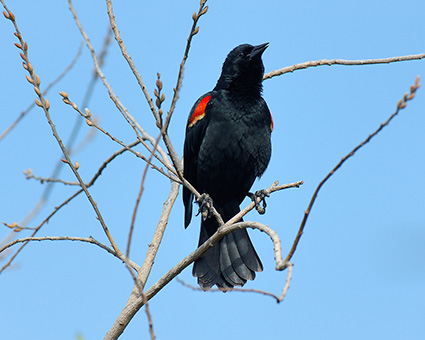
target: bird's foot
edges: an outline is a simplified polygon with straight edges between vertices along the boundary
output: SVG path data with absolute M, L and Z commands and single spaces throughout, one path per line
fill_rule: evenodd
M 247 196 L 251 198 L 251 199 L 255 204 L 255 208 L 259 214 L 263 214 L 265 213 L 265 209 L 267 205 L 265 199 L 265 198 L 270 196 L 268 192 L 266 190 L 262 189 L 263 190 L 256 191 L 254 194 L 249 192 L 247 195 Z M 257 200 L 260 199 L 260 201 Z M 262 206 L 261 204 L 262 202 Z
M 197 203 L 199 204 L 199 208 L 198 212 L 196 216 L 200 214 L 201 213 L 202 218 L 204 221 L 208 218 L 212 216 L 213 201 L 211 197 L 207 194 L 203 193 L 199 199 L 197 199 Z

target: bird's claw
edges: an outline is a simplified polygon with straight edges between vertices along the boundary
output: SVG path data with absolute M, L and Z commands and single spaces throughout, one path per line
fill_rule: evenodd
M 201 213 L 202 218 L 204 221 L 208 218 L 212 216 L 212 213 L 213 201 L 209 195 L 205 193 L 204 192 L 198 200 L 197 198 L 197 202 L 199 205 L 199 209 L 196 215 L 197 216 Z
M 262 189 L 258 191 L 257 190 L 254 194 L 249 192 L 247 196 L 251 198 L 251 199 L 255 204 L 255 208 L 259 214 L 263 214 L 265 213 L 265 209 L 267 205 L 265 199 L 265 198 L 270 196 L 270 195 L 266 190 Z M 259 204 L 263 203 L 262 204 L 262 205 Z M 260 199 L 259 201 L 257 200 Z

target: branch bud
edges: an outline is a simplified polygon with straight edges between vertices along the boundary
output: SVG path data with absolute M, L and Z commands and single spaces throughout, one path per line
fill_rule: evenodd
M 34 83 L 32 79 L 27 75 L 26 74 L 26 78 L 28 82 L 34 85 Z
M 205 12 L 206 14 L 208 10 L 208 6 L 204 6 L 206 7 L 200 12 L 199 16 L 201 16 L 205 14 Z
M 161 91 L 163 86 L 162 81 L 159 79 L 157 79 L 156 84 L 157 88 L 158 86 L 159 91 Z

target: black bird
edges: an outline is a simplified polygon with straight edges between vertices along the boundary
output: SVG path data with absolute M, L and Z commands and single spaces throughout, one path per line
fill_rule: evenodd
M 272 117 L 266 103 L 261 95 L 264 68 L 261 57 L 269 43 L 265 43 L 257 46 L 243 44 L 233 49 L 228 55 L 223 65 L 221 75 L 214 89 L 200 97 L 192 108 L 188 118 L 184 148 L 184 177 L 202 194 L 209 194 L 215 208 L 226 222 L 240 211 L 239 206 L 247 195 L 256 177 L 260 177 L 265 171 L 271 157 L 271 134 L 273 127 Z M 243 286 L 247 281 L 255 279 L 255 273 L 264 270 L 245 228 L 229 233 L 194 263 L 193 275 L 198 278 L 198 283 L 203 290 L 208 290 L 214 285 L 224 291 L 231 289 L 235 286 Z M 203 244 L 207 239 L 215 233 L 219 225 L 214 216 L 202 218 L 199 245 Z M 184 186 L 183 191 L 183 199 L 185 207 L 185 228 L 189 225 L 192 215 L 193 194 Z

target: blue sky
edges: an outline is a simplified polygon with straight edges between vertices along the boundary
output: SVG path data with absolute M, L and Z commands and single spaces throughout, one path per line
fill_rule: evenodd
M 278 305 L 271 298 L 249 293 L 196 293 L 173 281 L 149 303 L 157 339 L 252 339 L 278 337 L 296 339 L 422 339 L 425 332 L 425 197 L 424 116 L 425 98 L 422 87 L 413 101 L 373 140 L 344 165 L 321 190 L 295 256 L 293 278 L 286 300 Z M 357 59 L 381 58 L 425 52 L 423 43 L 425 3 L 421 1 L 241 1 L 208 1 L 209 12 L 202 18 L 187 61 L 183 86 L 169 131 L 176 149 L 181 155 L 187 114 L 198 97 L 214 87 L 227 53 L 238 44 L 271 42 L 263 56 L 266 72 L 305 61 L 328 58 Z M 275 179 L 283 183 L 304 180 L 302 188 L 273 193 L 265 216 L 252 212 L 245 218 L 267 224 L 279 233 L 285 253 L 289 250 L 309 201 L 318 183 L 344 155 L 376 129 L 393 111 L 418 74 L 424 76 L 424 60 L 369 66 L 323 66 L 294 72 L 264 82 L 264 95 L 274 118 L 273 153 L 269 168 L 253 190 L 268 187 Z M 80 333 L 87 339 L 102 339 L 121 311 L 133 287 L 131 276 L 117 259 L 91 245 L 67 242 L 47 242 L 29 244 L 15 261 L 12 268 L 0 275 L 0 338 L 16 340 L 39 339 L 73 339 Z M 192 13 L 200 7 L 198 1 L 113 2 L 120 33 L 149 90 L 153 92 L 157 72 L 161 73 L 168 109 L 190 27 Z M 21 171 L 31 168 L 36 176 L 48 177 L 61 153 L 41 110 L 34 109 L 0 144 L 0 221 L 18 222 L 34 207 L 45 187 L 34 180 L 26 180 Z M 82 40 L 65 1 L 7 1 L 29 46 L 29 57 L 44 87 L 71 62 Z M 108 167 L 91 191 L 119 247 L 125 248 L 132 213 L 145 163 L 126 153 Z M 32 87 L 26 82 L 11 23 L 2 18 L 0 22 L 1 61 L 0 66 L 1 133 L 35 99 Z M 103 71 L 124 104 L 151 135 L 158 136 L 150 110 L 115 41 L 111 43 Z M 51 116 L 65 142 L 77 118 L 75 111 L 62 103 L 58 92 L 65 91 L 80 106 L 94 67 L 86 47 L 72 71 L 46 96 L 51 104 Z M 184 231 L 182 202 L 178 197 L 147 287 L 197 246 L 199 218 Z M 169 180 L 150 170 L 133 237 L 132 259 L 141 265 L 169 188 Z M 54 216 L 39 235 L 91 236 L 108 243 L 86 198 L 80 196 Z M 136 138 L 110 100 L 104 87 L 98 83 L 88 106 L 104 128 L 127 143 Z M 275 272 L 271 242 L 264 233 L 249 232 L 266 270 L 245 287 L 280 293 L 287 273 Z M 96 50 L 100 51 L 108 24 L 105 2 L 75 2 L 75 8 Z M 82 178 L 89 180 L 103 161 L 120 147 L 98 133 L 91 144 L 73 158 L 79 162 Z M 76 190 L 58 183 L 45 207 L 29 225 L 35 227 L 60 203 Z M 120 339 L 148 338 L 146 315 L 141 309 Z M 188 283 L 196 284 L 189 267 L 179 277 Z M 64 167 L 60 178 L 73 181 L 72 171 Z M 77 143 L 91 130 L 83 123 Z M 0 239 L 9 234 L 7 227 L 0 228 Z

